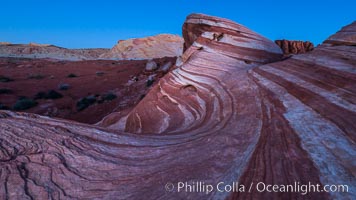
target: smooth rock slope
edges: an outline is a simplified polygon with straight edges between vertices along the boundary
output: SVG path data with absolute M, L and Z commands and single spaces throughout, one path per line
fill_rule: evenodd
M 0 185 L 0 198 L 19 199 L 141 199 L 190 199 L 353 199 L 356 194 L 351 190 L 347 193 L 310 193 L 303 195 L 297 192 L 259 192 L 253 187 L 251 192 L 189 192 L 176 190 L 178 181 L 193 184 L 199 181 L 214 185 L 222 181 L 226 185 L 235 182 L 249 186 L 253 183 L 263 182 L 267 184 L 319 184 L 323 186 L 329 184 L 344 184 L 355 187 L 356 151 L 355 140 L 356 102 L 356 48 L 350 44 L 349 34 L 344 36 L 349 42 L 332 46 L 320 46 L 313 51 L 278 62 L 282 57 L 282 51 L 275 43 L 241 25 L 225 19 L 198 14 L 189 15 L 183 27 L 184 43 L 183 65 L 167 74 L 130 113 L 105 120 L 99 125 L 108 127 L 94 126 L 29 114 L 0 111 Z

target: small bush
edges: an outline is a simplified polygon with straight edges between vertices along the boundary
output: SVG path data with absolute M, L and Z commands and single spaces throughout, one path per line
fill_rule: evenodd
M 95 73 L 97 74 L 95 75 L 99 76 L 103 76 L 104 74 L 105 73 L 100 71 Z
M 9 110 L 9 107 L 2 104 L 0 104 L 0 110 Z
M 70 87 L 70 85 L 65 83 L 61 84 L 58 86 L 59 91 L 60 90 L 68 90 Z
M 146 86 L 149 87 L 154 83 L 155 79 L 155 76 L 157 75 L 150 75 L 147 80 L 146 82 Z
M 0 82 L 9 82 L 14 81 L 14 80 L 8 77 L 2 76 L 0 74 Z
M 63 97 L 63 95 L 54 90 L 51 90 L 47 93 L 43 92 L 39 92 L 35 95 L 34 99 L 58 99 Z
M 27 98 L 25 97 L 26 98 L 21 98 L 14 104 L 13 109 L 17 111 L 24 110 L 34 107 L 38 104 L 37 102 L 32 99 Z
M 38 92 L 35 96 L 34 98 L 35 100 L 40 99 L 45 99 L 47 95 L 45 92 Z
M 46 78 L 45 77 L 45 76 L 41 74 L 32 74 L 30 75 L 29 75 L 28 79 L 34 79 L 38 80 Z
M 153 78 L 152 80 L 147 80 L 146 85 L 148 87 L 150 87 L 154 82 Z
M 1 89 L 0 90 L 0 94 L 11 94 L 12 92 L 12 90 L 4 88 L 3 88 Z
M 70 73 L 70 74 L 66 76 L 69 78 L 73 78 L 78 77 L 76 74 L 72 73 Z
M 85 109 L 96 102 L 96 100 L 95 96 L 89 96 L 85 97 L 79 100 L 76 105 L 77 111 L 81 111 Z
M 47 94 L 47 99 L 58 99 L 63 97 L 63 95 L 62 94 L 57 92 L 58 91 L 52 90 L 50 90 Z
M 103 100 L 106 101 L 110 101 L 115 99 L 118 97 L 116 95 L 110 92 L 111 93 L 104 94 L 102 97 Z
M 104 94 L 100 96 L 99 97 L 97 102 L 100 104 L 106 101 L 111 101 L 117 98 L 117 95 L 113 94 L 115 93 L 110 92 L 105 94 Z

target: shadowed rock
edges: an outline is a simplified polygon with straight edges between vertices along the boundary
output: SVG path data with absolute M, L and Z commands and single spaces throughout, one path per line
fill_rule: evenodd
M 245 184 L 248 189 L 251 183 L 263 182 L 267 184 L 309 184 L 338 184 L 355 185 L 355 145 L 356 97 L 355 85 L 356 48 L 351 46 L 317 47 L 314 51 L 279 62 L 283 54 L 276 44 L 243 26 L 228 20 L 199 14 L 187 16 L 184 26 L 185 52 L 182 57 L 183 65 L 172 71 L 159 81 L 138 105 L 129 113 L 115 113 L 98 124 L 105 127 L 93 126 L 35 115 L 0 111 L 0 182 L 7 187 L 0 187 L 0 198 L 29 199 L 143 199 L 202 199 L 352 199 L 355 195 L 354 190 L 347 193 L 310 193 L 303 195 L 297 192 L 274 193 L 257 191 L 254 186 L 251 192 L 238 193 L 213 191 L 209 193 L 177 191 L 177 182 L 193 183 L 199 181 L 216 186 L 220 182 Z M 169 193 L 166 183 L 173 183 L 175 187 Z

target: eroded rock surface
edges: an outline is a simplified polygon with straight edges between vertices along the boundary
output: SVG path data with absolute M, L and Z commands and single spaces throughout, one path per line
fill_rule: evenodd
M 295 54 L 300 54 L 308 52 L 313 50 L 314 48 L 314 44 L 308 41 L 301 41 L 283 40 L 276 40 L 275 43 L 282 49 L 284 54 L 286 55 Z
M 73 198 L 126 199 L 176 199 L 353 199 L 355 192 L 351 190 L 347 193 L 309 193 L 305 195 L 296 192 L 282 193 L 257 192 L 254 187 L 251 192 L 238 193 L 213 191 L 210 193 L 177 191 L 177 182 L 186 182 L 193 184 L 197 181 L 215 185 L 219 182 L 230 184 L 237 182 L 248 186 L 252 183 L 263 182 L 267 184 L 309 184 L 338 184 L 355 185 L 356 153 L 355 143 L 356 99 L 356 50 L 354 46 L 339 45 L 331 47 L 317 47 L 314 51 L 279 62 L 283 53 L 276 44 L 243 26 L 228 20 L 199 14 L 189 15 L 184 25 L 185 51 L 182 57 L 183 65 L 167 74 L 133 110 L 102 121 L 101 125 L 105 128 L 38 116 L 4 111 L 0 113 L 0 168 L 1 172 L 0 183 L 5 186 L 0 188 L 0 198 L 29 199 L 69 199 Z M 170 192 L 165 189 L 166 183 L 173 183 L 176 187 Z
M 74 61 L 81 60 L 94 60 L 98 59 L 103 54 L 109 52 L 110 49 L 101 48 L 83 49 L 69 49 L 47 44 L 38 44 L 36 43 L 22 44 L 0 43 L 0 57 L 5 57 L 28 58 L 45 58 L 63 60 L 70 60 Z
M 183 42 L 183 38 L 177 35 L 165 34 L 160 34 L 158 35 L 149 37 L 124 40 L 120 40 L 117 45 L 116 45 L 108 52 L 102 55 L 101 58 L 107 58 L 128 59 L 147 59 L 167 57 L 176 57 L 182 55 Z

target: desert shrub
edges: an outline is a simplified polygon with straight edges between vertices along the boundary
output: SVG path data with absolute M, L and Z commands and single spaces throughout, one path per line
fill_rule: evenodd
M 35 100 L 25 97 L 20 97 L 22 98 L 18 98 L 20 99 L 14 104 L 13 109 L 17 111 L 24 110 L 34 107 L 38 104 Z
M 40 99 L 45 99 L 47 95 L 46 92 L 38 92 L 34 97 L 34 99 L 37 99 L 35 100 Z
M 9 110 L 9 107 L 4 105 L 0 103 L 0 110 Z
M 147 80 L 146 82 L 146 86 L 149 87 L 154 83 L 155 79 L 155 76 L 157 75 L 150 75 Z
M 12 92 L 12 90 L 5 88 L 1 88 L 0 90 L 0 94 L 11 94 Z
M 54 90 L 50 90 L 47 94 L 47 99 L 58 99 L 63 97 L 64 96 L 60 93 Z
M 59 84 L 58 89 L 61 90 L 68 90 L 70 87 L 70 85 L 65 83 L 61 83 L 63 84 Z
M 96 100 L 95 96 L 91 96 L 93 95 L 82 98 L 78 101 L 76 105 L 77 111 L 81 111 L 85 109 L 96 102 Z
M 102 99 L 105 101 L 110 101 L 115 99 L 116 98 L 118 97 L 114 94 L 110 92 L 106 94 L 104 94 Z
M 34 79 L 38 80 L 46 78 L 45 77 L 45 76 L 41 74 L 32 74 L 28 76 L 28 79 Z
M 51 90 L 46 93 L 44 92 L 39 92 L 35 95 L 34 99 L 58 99 L 63 97 L 63 95 L 54 90 Z
M 117 98 L 117 95 L 113 94 L 115 93 L 109 92 L 100 96 L 99 97 L 97 101 L 99 104 L 100 104 L 106 101 L 111 101 Z
M 99 71 L 95 73 L 97 74 L 95 75 L 99 76 L 103 76 L 104 74 L 104 72 Z
M 71 73 L 66 76 L 69 78 L 73 78 L 78 77 L 76 74 L 72 73 Z
M 0 75 L 0 82 L 9 82 L 14 81 L 14 80 L 8 77 Z
M 147 80 L 146 85 L 148 87 L 150 87 L 154 82 L 154 80 Z

